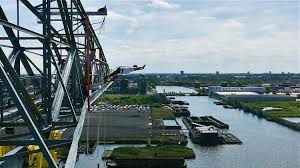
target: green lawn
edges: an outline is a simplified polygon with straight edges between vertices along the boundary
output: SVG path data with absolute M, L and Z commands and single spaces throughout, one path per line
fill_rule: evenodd
M 106 103 L 117 105 L 153 105 L 151 106 L 158 105 L 162 105 L 160 104 L 164 103 L 164 97 L 159 95 L 130 95 L 112 94 L 106 94 L 102 96 L 96 101 L 108 102 Z
M 191 148 L 180 146 L 174 145 L 170 145 L 172 146 L 161 146 L 141 147 L 134 147 L 130 146 L 115 148 L 112 153 L 112 157 L 119 158 L 128 158 L 126 159 L 135 158 L 147 158 L 164 157 L 168 157 L 173 158 L 182 157 L 186 159 L 195 158 L 195 154 L 193 150 Z
M 152 110 L 152 120 L 158 119 L 167 120 L 174 120 L 176 119 L 171 110 L 166 108 L 160 107 L 153 107 Z
M 266 113 L 271 116 L 276 117 L 300 117 L 300 102 L 288 101 L 278 102 L 274 102 L 274 101 L 272 102 L 265 102 L 247 103 L 242 103 L 243 106 L 245 106 L 257 109 L 261 109 L 261 110 L 265 107 L 272 107 L 277 108 L 281 108 L 283 109 L 277 110 L 273 110 L 263 111 Z

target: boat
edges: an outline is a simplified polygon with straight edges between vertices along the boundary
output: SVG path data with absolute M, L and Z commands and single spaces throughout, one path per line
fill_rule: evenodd
M 170 100 L 171 105 L 172 104 L 185 105 L 189 105 L 189 102 L 185 101 L 177 100 Z
M 229 109 L 234 109 L 234 107 L 230 105 L 223 105 L 224 108 Z
M 227 105 L 225 103 L 221 101 L 216 101 L 218 102 L 214 102 L 214 104 L 219 105 Z

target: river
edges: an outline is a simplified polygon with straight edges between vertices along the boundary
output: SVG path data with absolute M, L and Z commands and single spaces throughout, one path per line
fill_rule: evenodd
M 239 138 L 244 143 L 241 145 L 222 145 L 211 147 L 205 147 L 195 144 L 193 144 L 190 140 L 187 146 L 192 148 L 196 154 L 196 159 L 192 160 L 187 160 L 188 168 L 300 168 L 300 133 L 273 122 L 267 121 L 245 112 L 234 109 L 225 109 L 212 103 L 217 100 L 204 96 L 200 97 L 192 96 L 177 96 L 176 99 L 190 102 L 189 109 L 193 116 L 211 115 L 229 125 L 229 131 Z M 99 159 L 93 160 L 88 159 L 86 155 L 81 155 L 75 167 L 97 167 L 97 163 L 100 163 L 100 167 L 105 167 L 103 162 Z M 102 145 L 97 148 L 101 151 L 100 156 L 105 149 L 112 149 L 118 145 Z M 181 90 L 183 87 L 174 87 L 173 85 L 170 89 L 174 92 L 184 92 L 187 90 Z M 170 92 L 167 87 L 157 87 L 157 92 Z M 181 118 L 177 118 L 180 124 L 184 126 L 182 122 Z
M 189 147 L 193 148 L 196 154 L 196 159 L 188 161 L 188 168 L 300 168 L 300 133 L 273 122 L 267 121 L 264 119 L 259 118 L 254 115 L 235 109 L 225 109 L 212 103 L 217 100 L 204 96 L 200 97 L 192 96 L 177 96 L 176 99 L 186 101 L 190 103 L 189 108 L 192 116 L 211 115 L 220 120 L 228 124 L 229 124 L 229 131 L 238 137 L 243 143 L 242 145 L 221 145 L 213 147 L 206 147 L 200 146 L 189 141 L 188 146 Z M 157 87 L 157 91 L 161 93 L 161 87 Z M 181 118 L 177 120 L 182 124 Z M 175 90 L 173 86 L 171 90 Z M 166 88 L 164 87 L 165 91 L 167 92 Z

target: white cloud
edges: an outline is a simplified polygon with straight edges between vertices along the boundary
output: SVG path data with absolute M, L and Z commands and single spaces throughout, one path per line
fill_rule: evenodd
M 151 0 L 150 4 L 148 5 L 156 8 L 167 9 L 172 9 L 181 7 L 179 5 L 174 3 L 170 3 L 166 1 L 162 0 Z
M 242 17 L 239 15 L 230 15 L 225 17 L 213 15 L 216 13 L 203 12 L 194 7 L 192 10 L 168 11 L 163 11 L 146 13 L 135 17 L 141 25 L 140 30 L 133 35 L 113 46 L 107 46 L 106 51 L 110 55 L 109 59 L 113 66 L 121 65 L 142 64 L 148 64 L 146 72 L 172 72 L 182 70 L 189 72 L 213 72 L 217 70 L 224 72 L 245 72 L 249 71 L 254 72 L 266 72 L 270 70 L 279 72 L 284 71 L 299 72 L 299 55 L 297 47 L 299 40 L 295 35 L 297 32 L 281 29 L 277 29 L 277 25 L 287 22 L 286 18 L 280 17 L 276 14 L 267 17 L 263 15 L 259 18 L 254 13 L 247 13 Z M 267 31 L 272 30 L 276 29 L 276 33 L 271 33 Z M 244 11 L 240 7 L 236 7 L 237 11 Z M 121 54 L 125 59 L 119 60 Z M 253 38 L 253 34 L 260 33 Z M 270 20 L 268 23 L 263 20 Z M 209 10 L 215 10 L 209 7 Z
M 147 64 L 147 68 L 145 72 L 175 72 L 180 70 L 184 70 L 188 72 L 213 72 L 217 70 L 224 72 L 266 72 L 270 70 L 279 72 L 284 71 L 299 72 L 300 62 L 299 37 L 299 17 L 295 11 L 299 11 L 299 7 L 291 2 L 287 3 L 283 2 L 263 3 L 256 2 L 250 5 L 241 1 L 212 2 L 206 3 L 193 0 L 184 1 L 158 0 L 106 0 L 108 9 L 108 15 L 106 19 L 105 31 L 101 33 L 100 39 L 105 53 L 112 68 L 121 65 Z M 90 11 L 102 6 L 98 1 L 92 0 L 87 0 L 83 3 Z M 21 24 L 26 27 L 33 27 L 31 23 L 36 23 L 36 19 L 26 20 L 24 14 Z M 8 20 L 14 20 L 15 13 L 10 11 L 11 7 L 7 6 L 5 8 L 6 12 L 11 12 Z M 99 17 L 94 17 L 90 19 L 94 22 L 99 22 Z M 177 9 L 181 10 L 156 10 L 159 9 Z M 0 29 L 0 34 L 5 32 Z M 95 24 L 95 29 L 99 26 Z
M 244 24 L 238 21 L 233 19 L 231 19 L 227 20 L 224 24 L 224 27 L 229 28 L 238 28 L 239 29 L 244 28 Z
M 259 29 L 262 31 L 273 32 L 276 28 L 277 27 L 273 24 L 266 24 L 268 25 L 264 25 Z

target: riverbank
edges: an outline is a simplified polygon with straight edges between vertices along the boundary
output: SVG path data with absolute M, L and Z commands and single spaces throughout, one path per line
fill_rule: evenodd
M 297 131 L 300 131 L 300 123 L 292 122 L 285 119 L 282 117 L 300 117 L 300 102 L 293 102 L 289 101 L 281 102 L 263 102 L 247 103 L 243 103 L 235 101 L 226 102 L 231 105 L 235 108 L 241 109 L 245 112 L 254 114 L 260 117 L 267 119 L 268 121 L 272 121 Z M 268 108 L 269 106 L 270 110 L 264 110 L 264 108 Z

